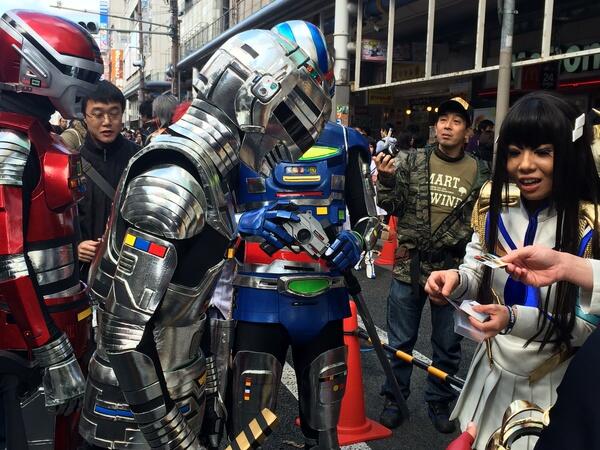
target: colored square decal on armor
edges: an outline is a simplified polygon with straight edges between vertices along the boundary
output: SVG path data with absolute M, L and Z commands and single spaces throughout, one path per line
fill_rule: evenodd
M 147 252 L 148 252 L 150 246 L 150 242 L 141 238 L 137 237 L 135 239 L 134 248 Z
M 136 239 L 136 237 L 130 234 L 128 234 L 125 236 L 124 243 L 127 245 L 133 247 Z
M 252 382 L 251 378 L 246 378 L 245 381 L 244 385 L 248 387 L 251 386 Z
M 167 249 L 167 247 L 159 245 L 155 243 L 150 243 L 150 248 L 149 246 L 148 252 L 153 255 L 163 258 L 165 256 Z
M 343 210 L 339 210 L 338 212 L 338 216 L 339 220 L 345 220 L 345 211 Z
M 319 215 L 327 215 L 328 213 L 328 208 L 326 207 L 317 207 L 316 210 L 316 214 Z

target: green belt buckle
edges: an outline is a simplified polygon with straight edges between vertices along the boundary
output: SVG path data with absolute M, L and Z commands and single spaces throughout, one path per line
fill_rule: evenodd
M 312 297 L 317 296 L 327 291 L 330 287 L 330 280 L 327 278 L 312 278 L 300 279 L 296 278 L 296 279 L 281 281 L 284 281 L 285 291 L 299 296 L 308 297 Z

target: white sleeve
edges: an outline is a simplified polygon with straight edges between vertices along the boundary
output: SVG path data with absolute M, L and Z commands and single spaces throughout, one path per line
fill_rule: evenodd
M 449 296 L 452 300 L 463 299 L 476 299 L 483 274 L 483 265 L 477 262 L 474 257 L 483 253 L 479 235 L 477 232 L 473 232 L 472 239 L 466 246 L 466 253 L 462 263 L 459 267 L 460 279 L 460 283 Z
M 589 263 L 591 264 L 593 275 L 593 288 L 590 292 L 589 290 L 580 289 L 580 295 L 579 304 L 582 310 L 587 314 L 600 314 L 600 260 L 588 259 Z

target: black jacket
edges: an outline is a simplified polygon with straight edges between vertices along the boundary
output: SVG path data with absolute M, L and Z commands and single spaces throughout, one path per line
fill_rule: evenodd
M 84 143 L 80 149 L 81 156 L 91 163 L 91 164 L 110 185 L 116 188 L 122 174 L 132 156 L 139 150 L 139 146 L 124 138 L 120 133 L 113 143 L 107 145 L 96 143 L 88 133 Z M 102 237 L 111 209 L 112 201 L 104 193 L 88 176 L 84 197 L 78 204 L 81 240 L 95 240 Z

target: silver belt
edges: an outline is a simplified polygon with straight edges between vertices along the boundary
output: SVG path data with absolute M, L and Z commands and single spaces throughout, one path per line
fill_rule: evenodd
M 284 276 L 276 278 L 271 278 L 237 274 L 233 282 L 234 286 L 270 290 L 276 290 L 280 293 L 285 293 L 303 297 L 314 297 L 320 295 L 329 290 L 332 289 L 345 287 L 345 281 L 343 276 L 334 277 L 323 275 L 291 276 Z

